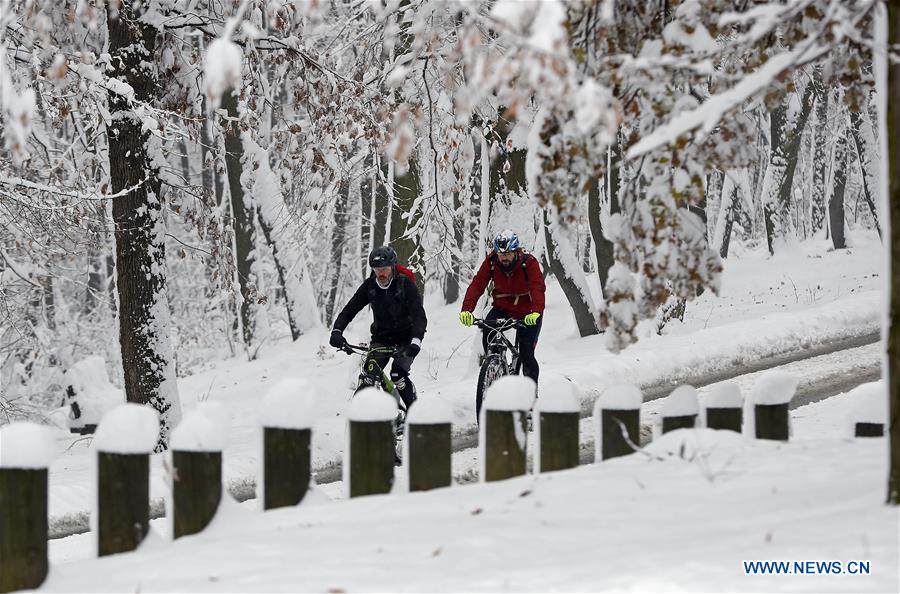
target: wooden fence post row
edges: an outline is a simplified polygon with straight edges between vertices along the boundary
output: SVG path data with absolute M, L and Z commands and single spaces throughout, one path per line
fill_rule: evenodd
M 408 412 L 404 444 L 404 461 L 408 467 L 409 491 L 421 491 L 450 486 L 452 481 L 451 458 L 452 445 L 451 440 L 451 432 L 452 412 L 447 404 L 440 400 L 431 397 L 417 400 Z
M 664 400 L 662 412 L 662 433 L 684 428 L 695 428 L 699 410 L 699 403 L 696 389 L 689 385 L 680 385 Z
M 733 382 L 723 382 L 714 386 L 707 396 L 705 403 L 705 426 L 711 429 L 731 430 L 741 434 L 743 421 L 743 401 L 739 386 Z
M 756 382 L 751 393 L 751 402 L 753 406 L 753 413 L 752 417 L 755 437 L 761 439 L 788 441 L 790 433 L 789 422 L 789 405 L 796 391 L 798 383 L 798 378 L 788 373 L 778 370 L 774 370 L 765 373 Z
M 291 378 L 277 383 L 264 398 L 260 420 L 263 434 L 263 462 L 261 466 L 262 475 L 257 481 L 258 488 L 257 495 L 264 510 L 300 504 L 307 492 L 311 478 L 311 436 L 316 404 L 311 385 L 303 379 Z
M 633 453 L 639 448 L 640 430 L 640 410 L 643 399 L 641 391 L 633 384 L 620 384 L 605 388 L 595 402 L 593 416 L 595 435 L 595 461 L 601 461 Z
M 514 375 L 501 377 L 487 388 L 482 409 L 479 439 L 480 481 L 485 482 L 501 480 L 526 474 L 527 426 L 527 416 L 535 400 L 536 386 L 533 380 L 525 376 Z
M 344 452 L 343 471 L 345 487 L 349 498 L 368 495 L 389 493 L 393 485 L 395 456 L 394 441 L 394 420 L 398 412 L 397 404 L 394 398 L 383 391 L 374 387 L 363 389 L 353 397 L 348 413 L 347 445 Z
M 222 494 L 222 478 L 221 465 L 227 419 L 224 408 L 221 404 L 204 402 L 188 414 L 173 432 L 170 446 L 172 458 L 172 491 L 171 508 L 173 527 L 173 535 L 175 539 L 202 531 L 215 516 Z
M 149 459 L 158 441 L 159 429 L 159 418 L 157 412 L 151 407 L 127 402 L 114 408 L 104 415 L 95 436 L 93 444 L 97 450 L 97 488 L 95 513 L 91 513 L 92 531 L 96 538 L 97 554 L 102 556 L 135 550 L 146 536 L 149 529 Z
M 48 468 L 55 455 L 55 444 L 49 428 L 25 422 L 8 424 L 0 428 L 0 593 L 37 588 L 44 582 L 48 571 L 47 542 L 48 538 Z
M 568 380 L 554 385 L 543 392 L 537 401 L 536 410 L 538 419 L 535 425 L 535 435 L 538 446 L 535 455 L 535 468 L 538 473 L 574 468 L 579 465 L 579 436 L 580 400 L 577 387 Z

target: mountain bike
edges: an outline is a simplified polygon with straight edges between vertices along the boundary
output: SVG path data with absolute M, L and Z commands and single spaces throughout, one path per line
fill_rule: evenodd
M 376 361 L 370 359 L 369 354 L 378 353 L 386 355 L 390 358 L 396 355 L 402 349 L 393 346 L 371 347 L 366 344 L 354 345 L 348 343 L 342 350 L 348 354 L 362 354 L 365 367 L 361 370 L 357 386 L 353 393 L 354 397 L 360 390 L 369 387 L 379 387 L 385 392 L 393 396 L 397 404 L 398 412 L 393 422 L 394 435 L 395 463 L 399 465 L 401 461 L 402 449 L 402 441 L 404 433 L 407 409 L 395 385 L 387 371 L 378 365 Z
M 473 324 L 478 327 L 487 331 L 487 350 L 480 368 L 476 392 L 476 415 L 480 424 L 480 413 L 484 400 L 485 392 L 491 384 L 501 377 L 520 373 L 521 367 L 520 353 L 517 344 L 510 340 L 504 333 L 509 330 L 518 329 L 527 327 L 519 320 L 499 318 L 489 322 L 483 319 L 476 318 Z

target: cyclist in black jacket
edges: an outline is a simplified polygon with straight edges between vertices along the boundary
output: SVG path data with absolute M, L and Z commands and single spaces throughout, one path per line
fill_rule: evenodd
M 399 349 L 393 358 L 390 376 L 407 408 L 416 400 L 415 388 L 409 377 L 412 362 L 420 350 L 427 324 L 427 320 L 418 288 L 405 271 L 398 271 L 397 254 L 390 246 L 382 246 L 374 249 L 368 257 L 373 272 L 359 287 L 335 320 L 329 343 L 336 348 L 344 348 L 347 344 L 343 332 L 356 315 L 367 305 L 371 305 L 374 320 L 371 326 L 370 348 L 392 346 Z M 390 356 L 384 353 L 370 353 L 362 369 L 369 369 L 369 360 L 374 360 L 380 368 L 384 369 Z M 368 378 L 364 374 L 360 376 L 361 386 Z

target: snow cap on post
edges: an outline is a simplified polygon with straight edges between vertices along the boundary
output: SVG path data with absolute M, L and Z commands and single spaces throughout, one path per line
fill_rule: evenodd
M 486 410 L 503 411 L 517 411 L 530 410 L 535 400 L 536 386 L 534 381 L 526 376 L 513 375 L 501 377 L 487 388 L 484 405 Z
M 428 425 L 447 424 L 452 423 L 452 411 L 449 405 L 442 399 L 436 397 L 420 398 L 416 401 L 415 405 L 410 408 L 407 418 L 408 425 Z
M 156 410 L 149 406 L 133 403 L 125 403 L 114 408 L 105 415 L 99 425 L 92 444 L 98 451 L 119 454 L 145 454 L 152 453 L 157 445 L 159 433 L 159 416 Z
M 21 469 L 41 469 L 48 468 L 56 455 L 56 449 L 52 433 L 48 427 L 29 422 L 14 422 L 0 428 L 0 468 Z
M 353 397 L 347 416 L 350 421 L 368 422 L 393 420 L 397 414 L 397 403 L 395 399 L 384 391 L 373 387 L 369 387 L 362 390 Z
M 796 391 L 799 381 L 797 377 L 789 373 L 777 370 L 773 370 L 765 373 L 758 379 L 751 393 L 751 399 L 754 404 L 767 405 L 777 405 L 789 403 L 792 399 Z
M 204 57 L 203 74 L 205 92 L 211 103 L 211 110 L 218 108 L 222 95 L 232 89 L 237 90 L 241 79 L 242 63 L 242 53 L 239 46 L 225 38 L 218 38 L 211 42 Z
M 743 401 L 738 383 L 728 381 L 719 383 L 712 387 L 705 400 L 706 406 L 712 408 L 739 408 L 743 406 Z
M 570 381 L 561 381 L 550 385 L 551 387 L 543 391 L 541 396 L 537 401 L 537 408 L 539 412 L 554 413 L 576 413 L 580 412 L 580 404 L 579 391 L 576 385 Z
M 666 417 L 675 417 L 697 415 L 699 411 L 697 392 L 693 386 L 687 385 L 682 385 L 673 390 L 669 396 L 664 400 L 662 414 Z
M 884 380 L 862 385 L 852 391 L 856 405 L 853 415 L 855 422 L 878 424 L 886 424 L 888 413 L 888 402 Z
M 188 414 L 173 432 L 170 446 L 172 450 L 195 452 L 221 452 L 225 445 L 225 435 L 227 427 L 227 419 L 225 407 L 219 403 L 203 402 Z
M 595 404 L 594 415 L 600 410 L 632 410 L 639 409 L 643 402 L 643 397 L 640 389 L 632 384 L 618 384 L 606 388 L 602 391 Z
M 315 420 L 316 400 L 313 386 L 303 378 L 287 378 L 274 385 L 267 393 L 263 401 L 260 417 L 260 422 L 263 427 L 286 429 L 305 429 L 312 428 Z

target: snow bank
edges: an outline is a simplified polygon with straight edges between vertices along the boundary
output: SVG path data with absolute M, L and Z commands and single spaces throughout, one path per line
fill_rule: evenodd
M 553 384 L 549 389 L 545 389 L 537 400 L 537 408 L 539 412 L 560 413 L 576 413 L 580 412 L 579 397 L 579 391 L 575 384 L 569 381 L 564 380 Z
M 156 446 L 159 434 L 159 416 L 156 410 L 149 406 L 132 403 L 125 403 L 114 408 L 105 415 L 97 430 L 92 444 L 98 451 L 121 454 L 140 454 L 151 453 Z
M 689 430 L 680 429 L 663 434 L 643 448 L 644 451 L 658 458 L 678 457 L 689 461 L 700 458 L 705 458 L 713 451 L 720 455 L 747 447 L 747 442 L 741 435 L 733 431 L 702 428 L 696 428 Z
M 260 415 L 260 422 L 263 427 L 290 429 L 307 429 L 313 427 L 315 420 L 316 400 L 313 386 L 303 378 L 288 378 L 281 381 L 271 388 L 264 398 Z
M 410 407 L 407 419 L 408 424 L 425 425 L 443 424 L 452 423 L 453 415 L 450 405 L 443 400 L 437 397 L 428 397 L 419 399 Z
M 595 416 L 600 409 L 612 410 L 630 410 L 639 409 L 644 400 L 640 389 L 632 384 L 619 384 L 605 388 L 596 401 L 594 409 Z
M 82 427 L 86 425 L 98 425 L 106 413 L 113 408 L 125 402 L 125 397 L 123 392 L 111 384 L 108 378 L 104 358 L 97 356 L 90 356 L 72 365 L 64 374 L 64 385 L 72 388 L 80 413 L 80 417 L 70 419 L 70 427 Z
M 884 381 L 879 381 L 860 386 L 849 393 L 853 398 L 855 406 L 853 413 L 854 422 L 872 423 L 879 424 L 886 424 L 888 416 L 888 398 Z
M 200 452 L 220 452 L 224 449 L 227 426 L 227 418 L 224 406 L 219 403 L 203 402 L 188 414 L 173 432 L 170 446 L 172 450 Z
M 503 411 L 517 411 L 530 410 L 535 400 L 536 386 L 533 380 L 525 376 L 514 375 L 501 377 L 487 388 L 483 406 L 486 410 Z
M 704 400 L 706 407 L 715 408 L 741 408 L 743 404 L 743 399 L 741 395 L 740 388 L 737 383 L 729 381 L 715 384 L 706 396 Z
M 762 375 L 754 386 L 751 395 L 751 402 L 755 404 L 768 405 L 776 405 L 789 403 L 792 399 L 796 391 L 799 381 L 795 375 L 779 370 L 769 371 Z
M 699 413 L 699 403 L 696 389 L 692 386 L 688 385 L 683 385 L 678 387 L 665 399 L 662 410 L 663 417 L 672 417 L 696 415 Z
M 346 417 L 351 421 L 360 421 L 364 422 L 377 421 L 391 421 L 396 417 L 398 408 L 395 399 L 382 390 L 372 387 L 361 390 L 353 398 Z
M 48 468 L 56 455 L 56 448 L 52 434 L 48 427 L 28 422 L 16 422 L 0 427 L 0 468 L 31 469 Z

